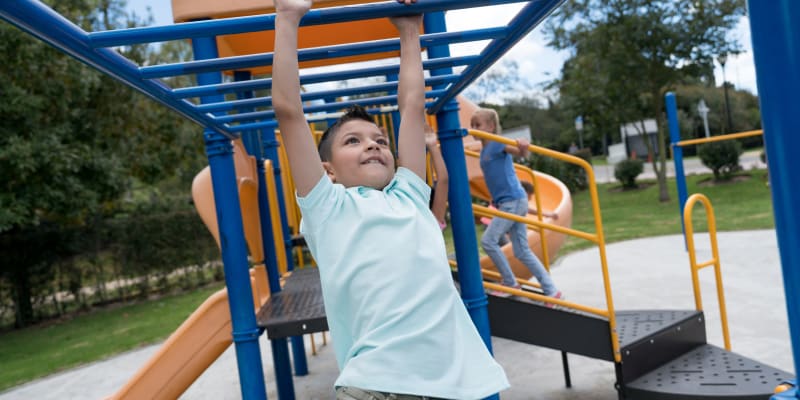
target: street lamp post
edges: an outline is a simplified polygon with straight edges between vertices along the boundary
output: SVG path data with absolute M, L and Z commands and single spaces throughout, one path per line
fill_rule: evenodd
M 732 121 L 731 116 L 729 99 L 728 92 L 728 87 L 725 75 L 725 65 L 727 61 L 727 53 L 723 53 L 718 56 L 718 61 L 721 65 L 723 77 L 723 84 L 724 96 L 726 111 L 726 123 L 727 121 L 726 133 L 732 133 Z
M 584 148 L 583 147 L 582 135 L 583 127 L 583 120 L 582 116 L 578 116 L 575 120 L 575 127 L 578 134 L 579 146 L 580 149 Z
M 710 110 L 705 103 L 704 99 L 700 99 L 697 108 L 698 112 L 703 120 L 705 132 L 705 137 L 710 137 L 710 134 L 708 125 L 708 121 L 707 117 Z

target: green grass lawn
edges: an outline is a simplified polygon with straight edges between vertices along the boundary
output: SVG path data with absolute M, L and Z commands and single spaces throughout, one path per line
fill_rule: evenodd
M 165 297 L 155 300 L 105 308 L 64 320 L 4 333 L 0 335 L 0 391 L 27 381 L 86 363 L 104 358 L 145 345 L 164 340 L 209 296 L 221 288 L 217 286 L 198 290 L 191 293 Z
M 209 288 L 186 294 L 166 297 L 156 300 L 106 308 L 65 320 L 0 334 L 0 390 L 49 374 L 163 340 L 217 288 Z M 658 202 L 658 186 L 653 182 L 644 182 L 648 186 L 640 190 L 618 191 L 619 184 L 606 184 L 598 186 L 605 235 L 608 243 L 636 238 L 681 233 L 675 181 L 670 178 L 669 185 L 671 201 L 663 203 Z M 752 171 L 748 180 L 738 182 L 699 187 L 698 182 L 709 179 L 708 175 L 688 177 L 689 193 L 703 192 L 713 203 L 719 231 L 774 228 L 770 194 L 765 184 L 765 171 Z M 574 211 L 573 228 L 588 231 L 594 231 L 588 190 L 573 195 Z M 563 255 L 592 245 L 581 239 L 569 238 L 559 253 Z M 705 231 L 705 216 L 699 204 L 694 214 L 696 232 Z M 449 253 L 454 252 L 450 228 L 444 231 Z M 482 231 L 480 226 L 477 230 L 478 237 Z
M 637 238 L 682 233 L 676 187 L 673 179 L 668 179 L 670 201 L 662 203 L 658 201 L 658 184 L 654 181 L 645 181 L 646 188 L 621 192 L 617 183 L 598 185 L 598 195 L 600 202 L 604 232 L 607 243 Z M 742 181 L 710 185 L 698 185 L 702 182 L 709 183 L 710 175 L 688 176 L 687 185 L 689 195 L 699 193 L 706 195 L 711 201 L 716 219 L 718 231 L 726 231 L 774 228 L 770 191 L 766 184 L 765 171 L 748 171 L 749 179 Z M 594 223 L 591 211 L 591 203 L 588 190 L 573 195 L 573 228 L 584 231 L 594 232 Z M 695 232 L 707 231 L 706 218 L 702 205 L 696 204 L 693 215 Z M 582 239 L 570 237 L 560 251 L 562 255 L 578 249 L 590 247 L 590 243 Z

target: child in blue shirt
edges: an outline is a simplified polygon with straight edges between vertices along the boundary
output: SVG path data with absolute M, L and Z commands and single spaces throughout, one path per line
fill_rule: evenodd
M 303 218 L 301 230 L 319 267 L 326 311 L 340 373 L 335 383 L 337 399 L 420 398 L 479 399 L 509 387 L 503 369 L 492 358 L 474 326 L 453 284 L 440 228 L 428 206 L 430 187 L 425 183 L 424 87 L 419 36 L 421 16 L 396 18 L 392 20 L 400 35 L 401 51 L 398 97 L 401 118 L 398 148 L 400 165 L 396 172 L 388 138 L 362 109 L 351 110 L 327 130 L 316 150 L 303 110 L 300 93 L 297 41 L 299 21 L 311 6 L 310 0 L 278 0 L 273 74 L 273 104 L 285 144 Z
M 529 142 L 518 138 L 516 146 L 506 145 L 497 142 L 484 140 L 480 156 L 480 164 L 487 187 L 492 197 L 492 203 L 500 211 L 523 216 L 528 213 L 528 195 L 521 184 L 514 170 L 512 156 L 527 157 Z M 525 224 L 502 218 L 492 218 L 481 239 L 481 246 L 491 259 L 502 276 L 502 284 L 514 288 L 520 288 L 507 259 L 501 249 L 501 242 L 507 233 L 512 245 L 514 256 L 528 268 L 539 282 L 545 295 L 561 299 L 563 295 L 556 287 L 547 271 L 528 245 L 527 236 L 527 228 Z M 476 111 L 471 118 L 471 128 L 497 134 L 502 130 L 496 110 L 481 108 Z M 491 294 L 508 297 L 508 293 L 496 291 Z

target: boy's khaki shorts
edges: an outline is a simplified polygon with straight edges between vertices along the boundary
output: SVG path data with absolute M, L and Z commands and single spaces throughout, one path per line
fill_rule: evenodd
M 336 400 L 445 400 L 426 396 L 387 393 L 361 389 L 353 387 L 338 387 L 336 390 Z

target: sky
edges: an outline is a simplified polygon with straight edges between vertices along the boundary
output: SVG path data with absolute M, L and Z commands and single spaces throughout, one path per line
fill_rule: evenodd
M 518 64 L 520 73 L 534 89 L 559 76 L 561 67 L 570 54 L 566 52 L 558 52 L 548 47 L 540 25 L 514 46 L 496 65 L 500 65 L 506 61 L 513 61 Z M 504 5 L 451 11 L 445 15 L 449 32 L 497 26 L 499 21 L 509 21 L 524 4 L 517 3 Z M 744 48 L 744 52 L 738 55 L 729 57 L 725 69 L 725 78 L 737 87 L 757 93 L 748 19 L 744 17 L 730 36 L 738 40 Z M 141 16 L 145 16 L 149 6 L 155 20 L 154 25 L 167 25 L 172 23 L 171 0 L 128 0 L 128 9 L 134 11 Z M 483 48 L 486 42 L 475 42 L 473 43 L 451 45 L 451 55 L 477 54 L 475 47 Z M 723 71 L 719 64 L 715 63 L 715 75 L 718 82 L 723 82 Z M 510 97 L 520 97 L 513 95 L 488 100 L 495 101 Z

